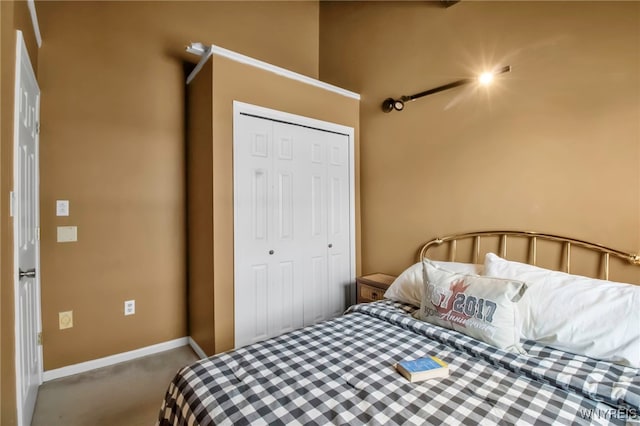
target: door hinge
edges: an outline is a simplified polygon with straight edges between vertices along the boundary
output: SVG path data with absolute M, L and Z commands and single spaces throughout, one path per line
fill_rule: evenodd
M 36 133 L 39 134 L 40 132 L 40 122 L 38 122 L 40 121 L 36 122 Z
M 40 241 L 40 232 L 41 228 L 40 227 L 36 227 L 36 237 L 37 241 Z
M 39 332 L 37 338 L 37 344 L 40 346 L 42 346 L 42 332 Z

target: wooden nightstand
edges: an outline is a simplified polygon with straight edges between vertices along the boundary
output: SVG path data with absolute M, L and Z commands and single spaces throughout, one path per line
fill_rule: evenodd
M 392 284 L 396 277 L 381 273 L 376 273 L 358 277 L 356 280 L 357 296 L 357 303 L 366 303 L 384 299 L 383 296 L 388 287 Z

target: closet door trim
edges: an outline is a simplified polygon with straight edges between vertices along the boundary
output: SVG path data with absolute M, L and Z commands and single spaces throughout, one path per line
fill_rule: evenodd
M 355 133 L 354 128 L 334 123 L 271 109 L 242 102 L 233 101 L 233 135 L 234 167 L 233 171 L 234 195 L 234 282 L 238 282 L 238 271 L 235 267 L 235 260 L 240 255 L 236 249 L 235 239 L 238 232 L 237 227 L 239 222 L 237 216 L 238 209 L 235 191 L 238 171 L 235 166 L 235 159 L 236 145 L 241 142 L 238 140 L 240 116 L 245 115 L 293 125 L 301 126 L 347 136 L 348 143 L 349 195 L 349 275 L 351 284 L 355 283 L 356 267 L 356 253 L 355 182 Z M 234 300 L 234 308 L 242 307 L 242 301 Z M 355 303 L 351 290 L 347 304 Z

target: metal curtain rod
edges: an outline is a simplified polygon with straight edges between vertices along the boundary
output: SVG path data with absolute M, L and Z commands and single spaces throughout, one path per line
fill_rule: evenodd
M 388 98 L 383 101 L 382 106 L 382 110 L 387 113 L 393 110 L 402 111 L 406 102 L 410 102 L 423 97 L 454 88 L 460 86 L 479 81 L 479 78 L 465 78 L 453 82 L 420 92 L 416 94 L 407 96 L 403 95 L 398 99 Z M 511 67 L 507 65 L 489 74 L 491 76 L 502 74 L 511 71 Z

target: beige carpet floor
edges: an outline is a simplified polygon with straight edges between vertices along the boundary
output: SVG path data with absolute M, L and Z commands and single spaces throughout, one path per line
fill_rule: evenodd
M 131 361 L 44 383 L 40 388 L 31 426 L 154 426 L 166 390 L 171 380 L 180 368 L 197 360 L 197 355 L 186 346 Z

